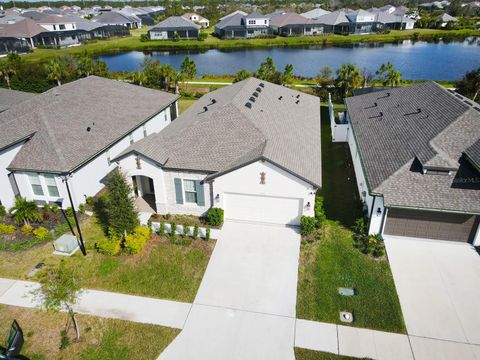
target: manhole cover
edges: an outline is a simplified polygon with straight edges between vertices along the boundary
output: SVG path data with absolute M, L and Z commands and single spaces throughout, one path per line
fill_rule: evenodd
M 342 287 L 338 288 L 338 290 L 339 294 L 343 296 L 354 296 L 355 294 L 355 290 L 351 288 L 347 288 Z

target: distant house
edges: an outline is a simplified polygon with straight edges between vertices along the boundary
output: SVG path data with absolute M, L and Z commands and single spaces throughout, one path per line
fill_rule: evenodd
M 183 14 L 182 17 L 191 21 L 199 25 L 204 28 L 208 28 L 210 23 L 209 24 L 209 20 L 195 13 L 185 13 L 187 14 Z
M 129 29 L 141 28 L 142 24 L 140 19 L 138 17 L 134 16 L 127 15 L 116 11 L 106 11 L 97 16 L 93 17 L 92 21 L 106 25 L 119 25 L 124 26 Z
M 24 52 L 31 48 L 35 47 L 38 43 L 36 36 L 46 31 L 33 20 L 28 18 L 12 18 L 0 23 L 0 55 L 11 51 Z
M 270 17 L 259 13 L 253 13 L 246 15 L 242 12 L 235 12 L 221 19 L 220 22 L 215 25 L 215 34 L 222 38 L 251 38 L 268 35 L 274 33 L 270 26 Z
M 111 160 L 131 145 L 149 135 L 161 131 L 177 117 L 177 95 L 94 76 L 90 76 L 52 89 L 19 102 L 6 104 L 7 109 L 0 113 L 0 203 L 8 208 L 12 206 L 17 195 L 36 201 L 40 205 L 56 203 L 63 208 L 70 207 L 65 181 L 67 177 L 75 207 L 85 202 L 85 197 L 97 194 L 103 187 L 105 177 L 118 166 Z M 4 94 L 0 94 L 2 100 Z
M 270 26 L 274 31 L 277 34 L 285 36 L 295 36 L 316 35 L 323 34 L 323 25 L 316 20 L 310 19 L 295 13 L 284 13 L 280 14 L 276 14 L 270 18 Z
M 364 203 L 369 219 L 369 234 L 381 233 L 390 235 L 429 239 L 433 241 L 445 240 L 470 243 L 480 246 L 480 105 L 431 81 L 402 88 L 392 88 L 351 97 L 345 100 L 348 126 L 347 137 L 355 172 L 360 197 Z
M 197 38 L 199 34 L 200 26 L 191 21 L 180 16 L 173 16 L 164 20 L 149 30 L 148 32 L 150 39 L 155 40 L 169 39 L 173 39 L 178 36 L 178 37 L 188 39 Z
M 317 19 L 321 16 L 330 13 L 330 11 L 325 10 L 321 8 L 316 8 L 301 14 L 300 15 L 309 19 Z
M 458 19 L 452 16 L 447 13 L 445 13 L 439 16 L 438 15 L 438 19 L 441 27 L 445 27 L 450 23 L 458 22 Z
M 396 15 L 396 9 L 392 12 L 382 11 L 382 8 L 378 9 L 373 8 L 368 10 L 375 15 L 375 21 L 380 24 L 383 24 L 386 29 L 395 30 L 406 30 L 414 28 L 415 20 L 410 18 L 403 15 Z

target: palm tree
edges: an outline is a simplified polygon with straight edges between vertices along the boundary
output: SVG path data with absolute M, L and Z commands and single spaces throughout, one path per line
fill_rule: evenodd
M 63 61 L 59 58 L 57 58 L 50 60 L 45 66 L 45 70 L 47 74 L 47 79 L 56 81 L 58 86 L 62 85 L 61 84 L 61 81 L 66 77 L 67 73 L 67 68 L 65 62 Z
M 134 84 L 142 86 L 146 81 L 147 80 L 146 77 L 145 73 L 142 71 L 138 70 L 136 71 L 131 73 L 131 80 Z
M 285 67 L 283 74 L 281 76 L 281 80 L 283 86 L 288 85 L 292 83 L 294 74 L 294 68 L 293 64 L 287 64 Z
M 31 222 L 40 221 L 42 220 L 42 218 L 37 205 L 36 201 L 30 201 L 18 195 L 15 199 L 15 203 L 13 207 L 9 209 L 10 214 L 12 214 L 14 219 L 17 224 L 23 223 L 27 225 Z
M 189 80 L 194 77 L 197 71 L 196 65 L 194 61 L 189 59 L 188 55 L 187 57 L 185 57 L 181 65 L 181 72 L 185 82 L 185 92 L 189 91 L 188 90 L 188 80 Z
M 78 71 L 79 76 L 83 77 L 83 76 L 87 77 L 91 75 L 94 72 L 95 68 L 95 63 L 93 59 L 88 55 L 87 51 L 84 51 L 77 61 Z
M 0 61 L 0 78 L 3 78 L 6 82 L 9 89 L 11 89 L 11 77 L 17 73 L 17 70 L 20 65 L 22 60 L 20 56 L 16 53 L 10 52 L 5 59 Z
M 336 78 L 337 87 L 344 89 L 344 96 L 346 97 L 350 91 L 355 89 L 361 86 L 362 82 L 362 77 L 359 69 L 355 65 L 351 64 L 343 64 L 337 71 L 337 80 Z
M 386 84 L 391 86 L 392 87 L 398 86 L 401 84 L 402 80 L 402 76 L 400 72 L 394 69 L 393 69 L 387 74 L 386 79 Z

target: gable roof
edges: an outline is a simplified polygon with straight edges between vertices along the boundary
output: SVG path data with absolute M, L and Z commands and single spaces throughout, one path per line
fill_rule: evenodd
M 465 150 L 465 153 L 470 160 L 479 170 L 480 172 L 480 139 L 473 144 Z
M 0 37 L 10 37 L 23 38 L 21 37 L 30 38 L 34 36 L 47 31 L 39 25 L 33 20 L 29 18 L 24 19 L 16 22 L 12 24 L 7 23 L 5 24 L 0 24 Z
M 447 13 L 445 13 L 441 15 L 440 14 L 439 18 L 441 21 L 446 22 L 457 22 L 458 20 L 458 19 L 452 16 Z
M 343 23 L 348 23 L 350 22 L 348 18 L 347 17 L 345 12 L 341 10 L 338 10 L 321 16 L 317 18 L 318 22 L 322 24 L 329 25 L 337 25 Z
M 101 151 L 125 136 L 178 98 L 176 95 L 94 76 L 90 76 L 52 89 L 22 102 L 0 114 L 0 149 L 28 139 L 9 166 L 10 169 L 60 173 L 69 172 L 95 156 Z
M 369 188 L 372 193 L 383 194 L 386 206 L 400 206 L 471 212 L 480 212 L 480 184 L 462 184 L 461 178 L 468 176 L 479 177 L 471 174 L 475 170 L 464 161 L 463 152 L 471 153 L 475 157 L 476 142 L 480 139 L 480 112 L 474 108 L 474 103 L 430 81 L 405 88 L 396 88 L 347 98 L 346 103 L 353 135 L 355 138 Z M 435 171 L 442 171 L 442 176 Z
M 151 159 L 163 167 L 211 173 L 211 178 L 256 160 L 265 159 L 317 187 L 321 187 L 320 109 L 319 98 L 254 78 L 250 78 L 207 94 L 197 101 L 176 120 L 159 133 L 150 135 L 129 147 L 120 157 L 133 153 L 139 153 Z
M 240 13 L 238 13 L 227 17 L 223 19 L 215 25 L 216 28 L 221 29 L 228 28 L 226 27 L 233 26 L 240 26 L 244 23 L 242 22 L 245 17 L 246 16 Z
M 155 25 L 151 30 L 169 28 L 175 29 L 176 28 L 180 29 L 179 28 L 183 29 L 187 28 L 200 29 L 201 27 L 192 21 L 181 16 L 172 16 L 168 18 Z
M 130 17 L 126 15 L 119 12 L 113 11 L 107 11 L 109 12 L 104 12 L 99 15 L 92 18 L 92 21 L 104 24 L 126 24 L 138 21 L 137 19 L 133 19 Z
M 0 113 L 12 107 L 17 104 L 29 99 L 36 95 L 31 93 L 13 90 L 8 89 L 0 88 Z
M 318 23 L 318 21 L 310 19 L 295 13 L 286 13 L 284 14 L 275 16 L 270 20 L 270 24 L 276 26 L 281 27 L 289 25 L 302 25 Z
M 303 16 L 307 18 L 314 19 L 316 19 L 321 16 L 327 14 L 331 12 L 320 8 L 316 8 L 314 9 L 301 14 Z
M 246 19 L 268 19 L 269 17 L 258 12 L 253 12 L 245 16 Z

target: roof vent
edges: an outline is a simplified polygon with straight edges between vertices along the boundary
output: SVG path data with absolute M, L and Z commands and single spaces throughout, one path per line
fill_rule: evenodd
M 369 119 L 380 118 L 384 117 L 383 116 L 383 112 L 379 112 L 379 113 L 378 115 L 370 116 Z
M 464 101 L 465 103 L 471 106 L 473 105 L 473 103 L 469 101 L 465 100 Z
M 252 102 L 255 102 L 256 98 L 255 100 L 255 97 L 251 96 L 253 97 L 251 97 L 248 99 Z
M 416 108 L 418 109 L 414 112 L 404 114 L 404 116 L 406 116 L 419 114 L 423 111 L 419 108 Z
M 91 130 L 91 128 L 89 125 L 86 130 L 88 132 L 92 131 Z
M 258 92 L 254 92 L 253 95 L 253 96 L 258 97 L 259 96 Z
M 209 99 L 211 100 L 211 104 L 209 105 L 212 105 L 216 103 L 217 102 L 216 99 L 212 98 L 213 99 Z
M 206 106 L 203 107 L 205 113 L 206 112 L 208 111 L 208 107 Z
M 300 96 L 300 94 L 299 94 L 296 96 L 297 100 Z
M 252 108 L 252 104 L 249 102 L 248 102 L 244 105 L 248 108 L 251 109 Z
M 281 96 L 277 99 L 279 100 L 282 100 L 283 96 Z
M 261 92 L 263 90 L 259 87 L 257 87 L 256 90 L 257 92 Z
M 363 109 L 368 109 L 377 107 L 378 106 L 377 102 L 373 102 L 375 103 L 371 106 L 366 107 Z
M 295 103 L 298 104 L 299 104 L 299 100 L 296 100 Z
M 389 92 L 387 92 L 385 96 L 378 97 L 377 100 L 379 99 L 386 98 L 390 97 L 391 93 Z
M 260 83 L 259 85 L 262 89 L 263 87 L 264 89 L 265 85 L 264 83 Z
M 480 112 L 480 107 L 476 106 L 474 107 L 473 107 L 476 111 Z

